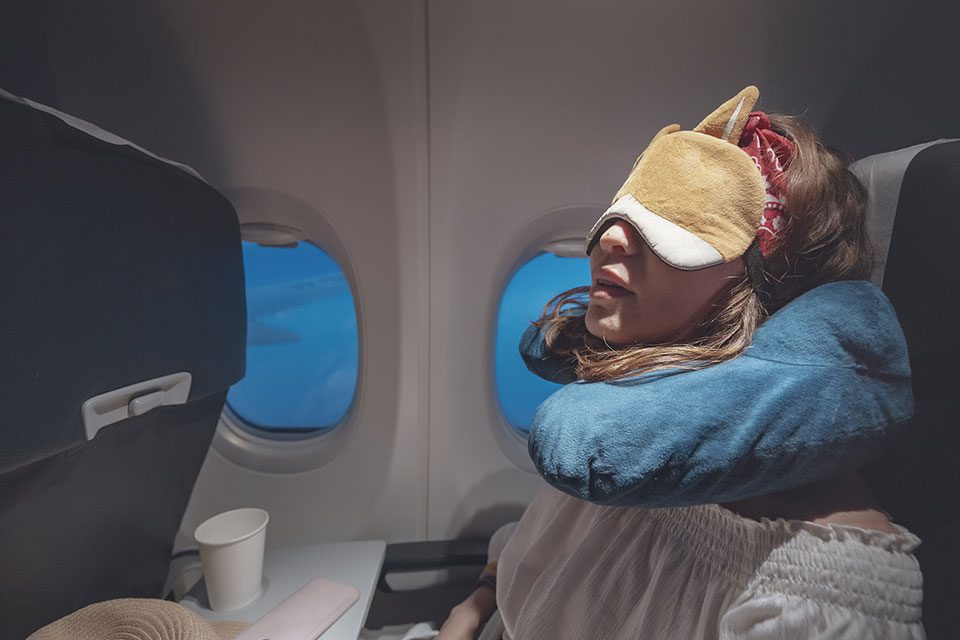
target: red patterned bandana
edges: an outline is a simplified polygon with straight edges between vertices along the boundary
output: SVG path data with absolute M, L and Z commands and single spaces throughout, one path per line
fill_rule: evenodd
M 767 258 L 775 246 L 777 233 L 788 217 L 785 193 L 786 187 L 784 172 L 795 152 L 794 143 L 770 129 L 770 123 L 766 114 L 760 111 L 756 111 L 749 114 L 739 145 L 751 158 L 756 165 L 762 176 L 766 194 L 765 204 L 757 232 L 757 240 L 760 251 Z

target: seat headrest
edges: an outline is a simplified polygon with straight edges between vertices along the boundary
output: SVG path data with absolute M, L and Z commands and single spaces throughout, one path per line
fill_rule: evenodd
M 868 194 L 868 209 L 867 222 L 869 234 L 877 250 L 877 262 L 871 280 L 880 287 L 883 277 L 904 176 L 908 166 L 921 151 L 935 145 L 954 142 L 948 139 L 939 139 L 890 152 L 873 155 L 852 163 L 849 168 L 863 184 Z

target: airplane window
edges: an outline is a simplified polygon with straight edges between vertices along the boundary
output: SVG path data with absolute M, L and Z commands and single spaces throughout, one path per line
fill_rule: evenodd
M 244 241 L 243 256 L 246 279 L 248 326 L 246 376 L 228 391 L 227 401 L 232 412 L 246 425 L 269 432 L 319 432 L 335 427 L 347 414 L 356 391 L 359 353 L 357 320 L 352 292 L 344 273 L 332 257 L 315 245 L 302 241 L 291 247 L 264 246 Z
M 524 434 L 529 432 L 534 413 L 539 404 L 561 386 L 542 379 L 528 371 L 518 353 L 519 340 L 530 321 L 538 318 L 544 305 L 556 294 L 574 287 L 590 285 L 589 257 L 560 257 L 551 253 L 541 252 L 523 264 L 507 283 L 500 301 L 495 340 L 494 364 L 495 386 L 501 409 L 508 423 Z

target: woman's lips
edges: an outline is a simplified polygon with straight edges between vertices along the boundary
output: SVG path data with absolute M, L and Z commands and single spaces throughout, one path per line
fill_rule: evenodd
M 596 282 L 592 286 L 590 292 L 590 298 L 617 298 L 632 295 L 632 292 L 618 285 Z

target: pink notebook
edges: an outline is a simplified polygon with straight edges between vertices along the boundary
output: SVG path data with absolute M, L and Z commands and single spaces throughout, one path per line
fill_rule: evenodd
M 235 638 L 235 640 L 315 640 L 350 608 L 359 599 L 360 593 L 356 588 L 321 577 L 312 580 L 258 620 L 250 627 Z

